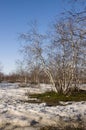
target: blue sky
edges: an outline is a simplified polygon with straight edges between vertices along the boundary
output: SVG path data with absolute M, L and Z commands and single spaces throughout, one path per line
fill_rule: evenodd
M 20 42 L 18 40 L 18 34 L 24 32 L 26 32 L 28 29 L 28 22 L 35 19 L 39 22 L 42 30 L 44 31 L 49 23 L 50 22 L 54 19 L 57 14 L 58 17 L 58 14 L 62 12 L 64 9 L 68 9 L 69 7 L 69 5 L 65 2 L 66 3 L 62 2 L 65 0 L 0 0 L 0 62 L 2 63 L 3 67 L 3 72 L 7 73 L 6 74 L 11 72 L 15 70 L 15 61 L 20 58 L 19 53 Z

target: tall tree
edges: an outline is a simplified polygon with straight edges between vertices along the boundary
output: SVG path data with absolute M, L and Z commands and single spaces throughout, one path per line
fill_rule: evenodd
M 86 11 L 84 10 L 85 11 L 75 12 L 68 11 L 64 16 L 62 14 L 62 18 L 54 23 L 53 26 L 54 29 L 52 34 L 50 31 L 50 34 L 46 35 L 47 34 L 41 34 L 38 30 L 36 23 L 32 23 L 32 27 L 30 24 L 30 30 L 26 33 L 21 34 L 21 36 L 20 36 L 25 43 L 23 47 L 24 61 L 28 69 L 27 69 L 30 73 L 32 70 L 35 74 L 35 78 L 36 82 L 39 82 L 39 73 L 40 71 L 44 71 L 47 76 L 52 84 L 53 88 L 56 92 L 61 93 L 68 94 L 71 86 L 77 87 L 77 85 L 82 77 L 81 76 L 81 72 L 84 73 L 83 76 L 85 75 L 84 71 L 86 70 Z

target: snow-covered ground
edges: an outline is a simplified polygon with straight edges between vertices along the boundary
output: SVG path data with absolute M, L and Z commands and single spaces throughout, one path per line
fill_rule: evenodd
M 50 85 L 44 85 L 42 84 L 40 88 L 31 86 L 23 88 L 22 87 L 20 88 L 17 83 L 13 84 L 7 83 L 1 83 L 0 86 L 0 130 L 39 130 L 40 126 L 52 125 L 56 125 L 57 126 L 62 127 L 69 124 L 70 125 L 74 125 L 76 126 L 83 122 L 85 128 L 86 126 L 86 103 L 85 101 L 79 102 L 68 103 L 68 105 L 64 106 L 48 107 L 45 103 L 39 104 L 34 104 L 22 102 L 26 100 L 27 100 L 27 96 L 25 96 L 25 93 L 29 92 L 30 93 L 40 93 L 51 89 Z

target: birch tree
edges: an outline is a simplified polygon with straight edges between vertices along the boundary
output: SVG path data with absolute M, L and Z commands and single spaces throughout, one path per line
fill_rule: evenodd
M 49 32 L 51 33 L 47 35 L 45 34 L 41 34 L 38 30 L 36 23 L 32 23 L 32 25 L 28 32 L 21 34 L 21 38 L 24 42 L 24 47 L 23 45 L 22 51 L 24 55 L 24 62 L 28 68 L 27 71 L 30 72 L 34 70 L 36 70 L 35 73 L 35 79 L 39 84 L 39 75 L 40 71 L 42 71 L 46 74 L 50 81 L 50 82 L 52 85 L 53 90 L 57 92 L 57 93 L 61 93 L 66 94 L 71 93 L 71 91 L 70 89 L 72 86 L 76 88 L 79 83 L 80 79 L 80 74 L 82 70 L 83 73 L 86 69 L 86 11 L 76 13 L 69 11 L 68 11 L 66 15 L 62 16 L 64 17 L 57 21 L 53 24 L 53 33 Z M 41 69 L 36 69 L 39 68 Z
M 86 69 L 86 43 L 85 45 L 86 39 L 86 12 L 82 12 L 73 14 L 72 12 L 69 12 L 69 14 L 59 22 L 56 22 L 54 25 L 54 29 L 55 29 L 54 33 L 53 44 L 53 48 L 55 48 L 54 52 L 56 53 L 54 54 L 58 56 L 59 53 L 60 57 L 60 68 L 59 66 L 58 71 L 60 71 L 61 76 L 62 77 L 57 79 L 57 87 L 59 86 L 60 90 L 64 92 L 62 93 L 67 93 L 69 91 L 70 85 L 71 87 L 74 83 L 74 87 L 78 87 L 77 86 L 79 82 L 79 70 L 83 69 L 82 68 Z M 57 75 L 59 75 L 58 73 L 57 71 Z M 56 50 L 57 47 L 57 52 Z

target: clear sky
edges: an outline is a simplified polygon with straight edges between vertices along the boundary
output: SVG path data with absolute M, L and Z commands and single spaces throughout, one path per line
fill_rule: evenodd
M 66 2 L 64 3 L 63 1 L 65 0 L 0 0 L 0 62 L 2 63 L 3 67 L 3 72 L 7 73 L 6 74 L 15 70 L 15 61 L 20 58 L 19 53 L 18 51 L 20 46 L 20 42 L 18 40 L 18 34 L 24 32 L 26 32 L 28 29 L 28 22 L 35 19 L 39 22 L 42 28 L 43 29 L 45 30 L 48 23 L 52 21 L 56 15 L 57 15 L 63 11 L 64 9 L 68 9 L 68 6 Z

